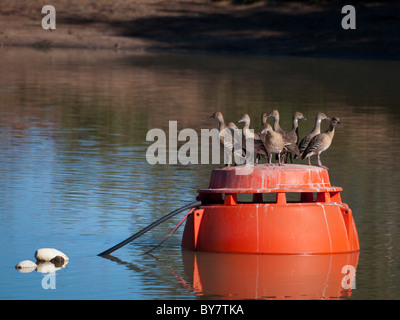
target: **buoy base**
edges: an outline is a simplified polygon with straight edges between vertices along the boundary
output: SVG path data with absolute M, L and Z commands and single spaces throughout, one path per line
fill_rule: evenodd
M 358 236 L 351 210 L 343 204 L 339 206 L 335 204 L 328 205 L 316 204 L 293 204 L 286 206 L 267 204 L 252 204 L 228 206 L 216 205 L 201 207 L 189 216 L 186 223 L 181 246 L 186 249 L 211 252 L 261 253 L 265 254 L 307 254 L 340 253 L 354 252 L 359 250 Z
M 199 197 L 204 204 L 188 216 L 182 240 L 182 248 L 199 251 L 274 254 L 307 254 L 348 253 L 360 250 L 358 236 L 351 209 L 341 201 L 340 192 L 341 188 L 331 186 L 327 170 L 312 166 L 292 165 L 285 165 L 281 167 L 268 167 L 259 164 L 247 175 L 237 175 L 238 171 L 244 168 L 225 168 L 213 170 L 209 189 L 199 190 Z M 241 193 L 253 194 L 251 202 L 240 202 L 237 197 Z M 298 201 L 288 201 L 286 195 L 293 192 L 298 195 Z M 266 201 L 262 196 L 267 193 L 274 195 L 275 201 Z

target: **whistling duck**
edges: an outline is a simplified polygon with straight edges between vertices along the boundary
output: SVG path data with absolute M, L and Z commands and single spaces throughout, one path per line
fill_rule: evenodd
M 320 127 L 321 129 L 321 121 L 324 120 L 330 120 L 329 116 L 328 118 L 324 113 L 317 113 L 315 121 L 315 125 L 312 131 L 307 135 L 303 138 L 299 144 L 299 147 L 300 155 L 302 155 L 312 138 L 318 134 L 322 133 L 321 132 Z M 310 157 L 308 157 L 308 164 L 311 165 L 310 161 Z M 295 160 L 297 157 L 296 155 Z
M 213 118 L 218 120 L 219 124 L 219 128 L 218 126 L 219 131 L 220 131 L 226 128 L 226 126 L 223 116 L 221 112 L 214 112 L 209 118 L 209 119 L 213 119 Z
M 260 159 L 262 157 L 260 156 L 267 157 L 267 152 L 258 134 L 254 133 L 249 127 L 250 127 L 250 117 L 247 113 L 237 122 L 244 122 L 245 124 L 243 128 L 243 136 L 245 140 L 249 139 L 253 139 L 254 141 L 254 153 L 256 156 L 256 163 L 257 165 Z
M 299 137 L 298 120 L 307 120 L 301 112 L 295 112 L 293 116 L 293 125 L 292 129 L 288 132 L 288 136 L 293 140 L 296 145 L 299 141 Z M 301 155 L 300 154 L 295 146 L 292 153 L 286 154 L 285 153 L 286 158 L 285 156 L 286 163 L 289 156 L 291 163 L 293 163 L 292 154 L 294 153 L 296 158 L 297 157 Z
M 301 112 L 295 112 L 293 116 L 293 126 L 291 130 L 291 131 L 288 132 L 289 136 L 293 139 L 296 144 L 298 143 L 299 139 L 298 120 L 307 120 L 303 115 Z
M 271 117 L 274 118 L 273 129 L 276 132 L 280 133 L 282 136 L 285 142 L 285 154 L 289 153 L 292 154 L 299 156 L 300 154 L 297 146 L 290 133 L 282 129 L 279 124 L 279 114 L 278 110 L 274 110 L 268 114 L 267 117 Z
M 244 161 L 245 156 L 246 158 L 245 140 L 241 133 L 239 137 L 238 133 L 240 129 L 236 126 L 236 124 L 232 122 L 228 122 L 227 128 L 233 130 L 234 134 L 233 135 L 233 142 L 234 148 L 233 153 L 238 157 Z
M 278 110 L 274 110 L 268 114 L 266 118 L 271 117 L 274 119 L 273 128 L 274 131 L 279 133 L 283 135 L 287 135 L 287 131 L 284 130 L 280 127 L 279 122 L 279 114 Z
M 240 130 L 236 125 L 235 123 L 231 122 L 229 122 L 227 126 L 227 128 L 234 130 Z
M 224 148 L 224 152 L 227 156 L 226 166 L 228 166 L 229 167 L 232 162 L 232 156 L 233 146 L 232 141 L 227 140 L 226 142 L 225 139 L 225 134 L 227 129 L 223 116 L 221 112 L 215 112 L 208 118 L 211 119 L 217 119 L 219 123 L 218 129 L 219 131 L 219 135 L 220 143 L 223 147 Z
M 268 115 L 266 114 L 268 113 L 263 112 L 261 115 L 261 127 L 260 132 L 264 127 L 264 126 L 267 122 Z
M 341 123 L 340 119 L 333 117 L 330 122 L 329 128 L 324 132 L 317 135 L 313 137 L 305 150 L 302 155 L 302 159 L 311 157 L 313 155 L 317 155 L 318 166 L 328 169 L 328 168 L 322 165 L 320 158 L 320 154 L 324 151 L 328 149 L 332 142 L 334 136 L 335 130 L 336 125 Z
M 264 146 L 268 153 L 269 157 L 269 163 L 267 164 L 271 165 L 272 163 L 272 153 L 274 153 L 278 154 L 278 164 L 282 166 L 281 159 L 281 154 L 284 150 L 285 144 L 284 140 L 281 134 L 273 130 L 273 129 L 269 123 L 265 123 L 260 133 L 260 136 Z

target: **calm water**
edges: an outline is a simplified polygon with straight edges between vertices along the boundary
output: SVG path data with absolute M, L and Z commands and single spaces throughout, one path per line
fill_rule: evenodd
M 4 49 L 0 49 L 0 214 L 0 299 L 192 299 L 291 298 L 400 299 L 400 293 L 400 183 L 400 173 L 396 166 L 400 153 L 398 76 L 400 72 L 400 61 L 340 60 L 310 58 L 168 54 L 138 54 L 102 51 L 55 50 L 43 52 L 26 49 Z M 142 254 L 161 241 L 179 221 L 179 217 L 169 220 L 136 241 L 114 252 L 113 259 L 100 258 L 97 254 L 121 241 L 167 213 L 195 199 L 197 189 L 208 186 L 210 170 L 217 165 L 148 165 L 145 154 L 150 142 L 146 142 L 146 132 L 153 128 L 167 129 L 169 120 L 178 120 L 178 129 L 191 128 L 197 130 L 216 127 L 216 123 L 207 117 L 215 111 L 222 111 L 227 121 L 237 121 L 243 113 L 249 113 L 253 120 L 253 127 L 258 129 L 260 113 L 276 108 L 281 111 L 281 126 L 289 129 L 293 111 L 301 111 L 309 120 L 300 123 L 300 136 L 312 130 L 315 114 L 319 111 L 340 117 L 343 123 L 338 129 L 332 146 L 322 157 L 322 162 L 329 167 L 332 185 L 343 187 L 342 200 L 352 208 L 360 239 L 360 255 L 287 257 L 201 253 L 197 256 L 195 266 L 193 253 L 180 251 L 183 227 L 151 255 Z M 56 272 L 56 289 L 42 289 L 42 281 L 46 275 L 39 272 L 21 273 L 13 268 L 20 260 L 33 259 L 35 251 L 42 247 L 54 247 L 68 254 L 71 260 L 66 267 Z M 340 289 L 341 274 L 334 270 L 337 265 L 350 259 L 357 261 L 356 288 L 345 294 Z

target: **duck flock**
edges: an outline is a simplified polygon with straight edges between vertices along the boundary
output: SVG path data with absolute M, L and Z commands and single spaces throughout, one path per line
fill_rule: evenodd
M 320 157 L 321 153 L 329 148 L 333 139 L 336 125 L 341 123 L 339 118 L 335 117 L 329 118 L 323 113 L 317 113 L 313 130 L 300 141 L 299 137 L 298 120 L 307 120 L 301 112 L 295 112 L 293 116 L 293 128 L 289 131 L 283 130 L 279 124 L 279 114 L 278 110 L 274 110 L 268 114 L 266 113 L 261 113 L 261 130 L 257 133 L 250 129 L 250 116 L 246 113 L 237 123 L 244 123 L 242 131 L 242 148 L 241 153 L 243 157 L 246 152 L 246 142 L 249 138 L 254 140 L 254 153 L 256 157 L 256 165 L 263 158 L 268 159 L 268 165 L 274 165 L 272 162 L 272 155 L 276 153 L 279 167 L 289 160 L 293 163 L 293 159 L 299 158 L 303 159 L 307 158 L 309 166 L 311 164 L 310 157 L 316 154 L 318 166 L 329 169 L 322 165 Z M 223 116 L 221 112 L 216 112 L 209 118 L 214 118 L 218 120 L 220 134 L 223 130 L 230 129 L 234 131 L 239 129 L 234 122 L 225 123 Z M 321 133 L 321 124 L 322 120 L 330 120 L 329 126 L 327 130 Z M 220 142 L 226 148 L 226 142 L 223 135 L 220 135 Z M 272 126 L 266 121 L 269 117 L 273 118 L 273 124 Z

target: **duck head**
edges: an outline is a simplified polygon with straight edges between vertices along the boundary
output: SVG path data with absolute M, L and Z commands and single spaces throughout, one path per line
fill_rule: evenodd
M 268 117 L 267 112 L 266 114 L 265 112 L 261 114 L 261 120 L 263 124 L 267 123 L 267 119 Z
M 279 114 L 278 110 L 274 109 L 276 110 L 274 110 L 267 115 L 267 117 L 273 117 L 275 119 L 279 118 Z
M 214 118 L 219 120 L 223 119 L 223 116 L 221 112 L 214 112 L 209 118 L 209 119 L 213 119 Z
M 330 118 L 325 115 L 326 114 L 320 112 L 320 113 L 317 114 L 317 119 L 322 120 L 330 120 Z
M 250 123 L 250 118 L 248 114 L 244 114 L 241 119 L 238 120 L 238 123 L 244 122 L 246 124 Z
M 235 123 L 231 122 L 229 122 L 227 126 L 227 128 L 234 130 L 238 129 L 238 128 Z
M 295 119 L 300 120 L 307 120 L 301 112 L 295 112 L 294 117 Z
M 273 130 L 272 126 L 268 123 L 265 123 L 263 126 L 263 127 L 259 134 L 266 134 L 270 131 L 274 131 Z
M 330 122 L 332 126 L 335 126 L 337 124 L 341 125 L 342 124 L 339 118 L 338 117 L 334 117 L 330 120 L 332 121 Z

